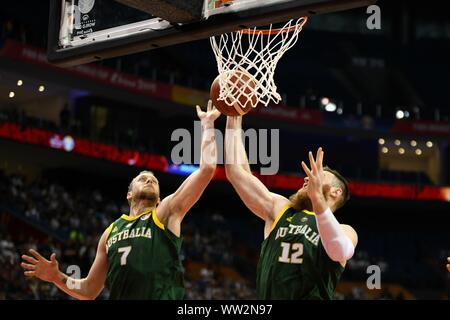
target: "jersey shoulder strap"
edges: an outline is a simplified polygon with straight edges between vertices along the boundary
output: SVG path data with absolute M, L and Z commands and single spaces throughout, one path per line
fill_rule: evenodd
M 287 204 L 281 209 L 277 215 L 277 217 L 273 224 L 272 225 L 270 232 L 271 233 L 275 228 L 280 220 L 288 210 L 292 208 L 293 207 L 289 204 Z
M 115 222 L 113 222 L 113 224 L 112 222 L 106 230 L 106 232 L 105 243 L 106 243 L 113 229 L 113 227 Z

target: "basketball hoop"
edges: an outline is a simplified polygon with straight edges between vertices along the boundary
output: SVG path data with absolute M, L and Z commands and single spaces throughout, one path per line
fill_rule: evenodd
M 227 34 L 210 37 L 211 44 L 218 66 L 220 86 L 220 92 L 218 100 L 223 100 L 230 106 L 237 104 L 243 108 L 246 101 L 253 101 L 256 95 L 257 103 L 251 105 L 255 108 L 258 102 L 266 106 L 271 102 L 278 103 L 282 100 L 274 81 L 274 74 L 278 62 L 285 52 L 295 45 L 304 25 L 308 21 L 307 17 L 289 20 L 282 28 L 273 28 L 273 24 L 267 29 L 259 29 L 255 28 L 243 29 Z M 240 79 L 236 82 L 236 78 L 245 75 L 247 79 Z M 242 83 L 249 84 L 242 89 Z M 236 87 L 239 82 L 240 87 Z

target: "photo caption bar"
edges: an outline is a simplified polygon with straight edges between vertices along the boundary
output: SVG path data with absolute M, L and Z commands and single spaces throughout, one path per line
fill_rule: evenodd
M 270 315 L 272 310 L 273 304 L 251 303 L 221 303 L 214 303 L 210 305 L 197 305 L 190 303 L 185 303 L 177 307 L 177 315 L 192 316 L 197 318 L 201 317 L 210 319 L 219 316 L 241 316 L 239 315 L 248 316 L 250 315 L 253 316 Z

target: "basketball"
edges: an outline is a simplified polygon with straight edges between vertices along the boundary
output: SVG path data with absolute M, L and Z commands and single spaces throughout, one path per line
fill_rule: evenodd
M 227 84 L 230 88 L 230 94 L 223 100 L 219 100 L 220 90 L 220 77 L 225 75 L 218 75 L 213 82 L 210 89 L 210 97 L 215 107 L 223 114 L 230 116 L 238 116 L 247 114 L 251 109 L 257 105 L 258 101 L 256 94 L 254 91 L 256 84 L 255 80 L 251 78 L 251 75 L 240 71 L 233 71 L 233 75 L 228 79 Z

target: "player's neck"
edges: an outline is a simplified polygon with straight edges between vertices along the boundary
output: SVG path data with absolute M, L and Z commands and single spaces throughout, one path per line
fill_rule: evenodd
M 131 207 L 130 208 L 130 217 L 133 217 L 138 215 L 144 212 L 150 211 L 156 208 L 156 205 L 153 204 L 147 201 L 138 201 L 140 202 L 133 203 Z

